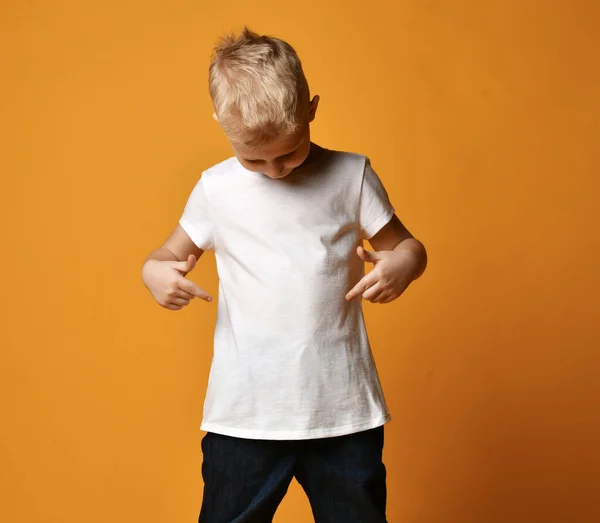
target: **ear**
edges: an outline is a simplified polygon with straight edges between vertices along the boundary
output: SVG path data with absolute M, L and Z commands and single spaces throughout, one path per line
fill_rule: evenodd
M 321 98 L 317 95 L 316 94 L 310 102 L 309 107 L 309 122 L 312 122 L 315 118 L 317 109 L 319 104 L 320 99 Z

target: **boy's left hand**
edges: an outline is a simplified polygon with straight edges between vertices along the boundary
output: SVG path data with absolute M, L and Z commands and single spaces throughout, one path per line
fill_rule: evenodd
M 388 251 L 367 251 L 360 245 L 357 249 L 358 256 L 364 261 L 375 264 L 373 269 L 360 280 L 348 293 L 345 298 L 349 301 L 360 295 L 365 299 L 373 303 L 387 303 L 393 301 L 401 295 L 413 280 L 418 269 L 418 264 L 413 252 L 407 249 Z

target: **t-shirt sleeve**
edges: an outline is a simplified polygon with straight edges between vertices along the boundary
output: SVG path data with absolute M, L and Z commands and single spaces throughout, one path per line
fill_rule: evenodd
M 203 250 L 210 250 L 214 248 L 214 227 L 211 219 L 209 205 L 204 188 L 202 177 L 191 192 L 181 217 L 179 223 L 197 247 Z
M 394 209 L 389 199 L 387 192 L 378 176 L 371 167 L 370 159 L 366 159 L 361 191 L 359 216 L 362 238 L 368 240 L 378 232 L 390 221 L 394 214 Z

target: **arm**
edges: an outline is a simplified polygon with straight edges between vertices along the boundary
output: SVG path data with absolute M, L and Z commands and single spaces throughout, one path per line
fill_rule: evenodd
M 142 278 L 145 285 L 159 304 L 170 310 L 179 310 L 188 304 L 195 296 L 207 301 L 211 301 L 211 297 L 194 283 L 184 277 L 195 267 L 197 259 L 205 252 L 196 246 L 182 227 L 178 224 L 174 230 L 161 247 L 151 252 L 145 260 L 142 270 Z
M 161 247 L 151 252 L 147 257 L 145 261 L 151 260 L 166 261 L 186 261 L 190 255 L 194 255 L 196 259 L 200 258 L 204 251 L 196 246 L 182 227 L 178 224 L 174 230 Z
M 387 303 L 393 301 L 403 293 L 410 283 L 423 274 L 427 263 L 427 256 L 425 248 L 422 243 L 415 239 L 395 214 L 390 221 L 369 240 L 374 252 L 365 251 L 361 245 L 357 249 L 357 253 L 363 260 L 374 264 L 373 270 L 358 282 L 354 288 L 346 295 L 346 299 L 351 300 L 360 295 L 364 298 L 374 303 Z
M 375 251 L 392 251 L 401 253 L 405 253 L 406 257 L 410 259 L 413 268 L 411 281 L 418 278 L 424 273 L 427 263 L 427 254 L 424 245 L 411 234 L 401 222 L 395 213 L 391 220 L 376 234 L 368 241 Z

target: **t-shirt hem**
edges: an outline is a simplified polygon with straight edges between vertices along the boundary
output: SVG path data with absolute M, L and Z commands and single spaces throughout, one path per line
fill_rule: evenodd
M 212 249 L 212 245 L 207 244 L 205 241 L 202 241 L 201 235 L 199 235 L 191 224 L 186 218 L 182 217 L 179 221 L 179 224 L 182 228 L 185 231 L 196 246 L 204 251 Z
M 365 232 L 367 235 L 365 239 L 369 240 L 377 234 L 392 218 L 395 212 L 394 208 L 389 208 L 386 212 L 379 217 L 373 224 L 369 226 L 368 230 L 365 228 Z
M 246 439 L 275 440 L 295 440 L 314 439 L 336 437 L 342 436 L 376 428 L 387 423 L 391 420 L 391 416 L 388 412 L 387 414 L 371 420 L 357 424 L 327 429 L 315 429 L 299 431 L 278 431 L 246 429 L 227 427 L 212 423 L 202 423 L 199 429 L 206 432 L 210 432 L 222 435 Z

